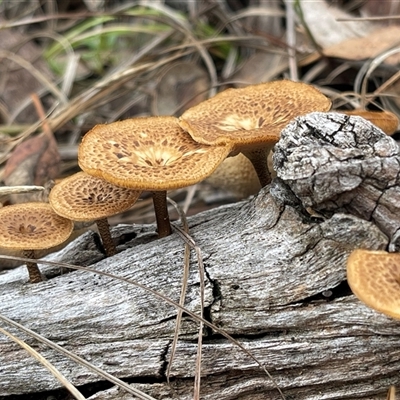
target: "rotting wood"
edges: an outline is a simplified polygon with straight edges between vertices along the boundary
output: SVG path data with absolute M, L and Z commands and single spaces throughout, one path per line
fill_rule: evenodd
M 335 399 L 339 398 L 384 399 L 389 385 L 400 385 L 400 323 L 369 309 L 345 289 L 345 261 L 353 248 L 386 249 L 390 241 L 373 223 L 349 214 L 333 213 L 328 217 L 310 216 L 288 185 L 277 179 L 251 200 L 214 209 L 189 218 L 191 235 L 202 250 L 206 272 L 206 313 L 208 319 L 242 342 L 269 370 L 288 399 Z M 66 274 L 35 285 L 29 285 L 23 268 L 16 268 L 0 275 L 0 313 L 21 323 L 119 377 L 133 379 L 140 389 L 158 399 L 192 399 L 197 323 L 185 318 L 173 366 L 170 387 L 165 382 L 165 373 L 174 326 L 175 309 L 136 287 L 83 271 Z M 139 281 L 178 301 L 183 261 L 184 246 L 176 234 L 157 240 L 149 227 L 114 227 L 113 236 L 128 236 L 133 230 L 137 237 L 118 247 L 123 251 L 113 257 L 94 263 L 92 267 Z M 205 399 L 278 399 L 279 395 L 272 383 L 254 361 L 222 337 L 206 329 L 204 340 L 201 395 Z M 0 337 L 0 399 L 7 399 L 7 395 L 42 391 L 58 388 L 58 382 L 6 337 Z M 95 382 L 98 378 L 61 356 L 19 333 L 28 343 L 41 352 L 76 385 Z M 51 258 L 73 263 L 77 254 L 86 265 L 103 257 L 90 234 L 84 234 Z M 199 312 L 198 277 L 196 264 L 193 256 L 186 305 L 192 311 Z M 112 389 L 95 395 L 90 399 L 132 399 L 121 391 Z M 40 266 L 42 271 L 47 272 L 49 267 Z M 15 334 L 15 329 L 4 326 Z

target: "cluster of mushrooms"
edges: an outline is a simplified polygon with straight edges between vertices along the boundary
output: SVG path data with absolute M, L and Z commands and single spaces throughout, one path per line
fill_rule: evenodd
M 78 162 L 83 171 L 64 179 L 53 187 L 49 196 L 49 203 L 30 203 L 8 206 L 0 209 L 0 247 L 24 250 L 24 257 L 34 259 L 34 250 L 54 247 L 67 240 L 73 229 L 73 221 L 96 221 L 107 257 L 116 254 L 116 248 L 110 234 L 107 218 L 131 208 L 144 190 L 152 192 L 159 238 L 168 236 L 171 232 L 167 206 L 167 191 L 196 184 L 212 174 L 225 158 L 241 153 L 250 160 L 262 186 L 270 184 L 271 176 L 267 164 L 267 157 L 274 144 L 279 140 L 281 130 L 295 117 L 316 111 L 328 112 L 332 102 L 317 89 L 305 83 L 281 80 L 234 89 L 228 89 L 184 112 L 181 117 L 163 116 L 139 117 L 96 126 L 85 135 L 79 147 Z M 349 257 L 348 270 L 349 283 L 355 294 L 369 305 L 361 289 L 375 284 L 371 271 L 380 263 L 381 254 L 375 251 L 370 258 L 364 273 L 364 250 L 357 250 Z M 400 254 L 393 254 L 386 273 L 392 281 L 394 276 L 400 276 Z M 35 263 L 27 262 L 30 282 L 40 282 L 42 278 L 40 271 Z M 388 315 L 400 317 L 400 311 L 390 311 Z M 393 296 L 398 299 L 397 310 L 400 310 L 400 295 Z M 381 304 L 386 296 L 382 285 Z M 386 310 L 386 305 L 380 305 L 379 310 Z
M 25 257 L 34 259 L 34 250 L 50 248 L 58 245 L 67 240 L 73 229 L 73 221 L 96 221 L 106 255 L 111 256 L 117 252 L 110 234 L 107 217 L 127 210 L 136 202 L 143 190 L 152 192 L 159 238 L 168 236 L 171 232 L 166 199 L 167 191 L 193 185 L 205 179 L 229 156 L 243 153 L 252 162 L 262 187 L 272 181 L 267 164 L 268 153 L 279 139 L 281 129 L 295 117 L 314 111 L 329 111 L 332 102 L 312 85 L 288 80 L 283 80 L 259 84 L 237 89 L 228 89 L 188 110 L 179 118 L 168 116 L 139 117 L 96 126 L 85 135 L 79 147 L 78 162 L 83 171 L 64 179 L 53 187 L 49 196 L 49 204 L 29 203 L 7 206 L 0 210 L 0 222 L 5 228 L 0 233 L 0 247 L 22 250 Z M 30 282 L 39 282 L 43 279 L 36 264 L 27 262 Z

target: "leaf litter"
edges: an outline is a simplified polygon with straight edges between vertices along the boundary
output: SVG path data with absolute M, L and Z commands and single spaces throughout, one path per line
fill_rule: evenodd
M 48 1 L 41 8 L 36 1 L 19 2 L 3 1 L 0 6 L 0 66 L 2 87 L 0 109 L 0 179 L 8 186 L 20 185 L 17 179 L 9 181 L 9 170 L 18 170 L 18 153 L 28 160 L 35 158 L 30 168 L 41 172 L 40 183 L 36 174 L 29 174 L 23 185 L 47 185 L 49 181 L 67 176 L 78 170 L 76 161 L 77 147 L 83 134 L 94 125 L 140 115 L 165 114 L 178 115 L 196 103 L 228 87 L 237 87 L 281 78 L 298 79 L 316 85 L 334 101 L 334 108 L 352 109 L 370 107 L 374 110 L 386 109 L 400 116 L 398 63 L 399 55 L 396 23 L 387 26 L 384 19 L 367 20 L 379 12 L 369 2 L 356 4 L 356 9 L 346 10 L 344 5 L 334 8 L 330 2 L 294 1 L 294 17 L 289 14 L 289 2 L 265 2 L 250 0 L 246 3 L 226 1 L 190 2 L 121 2 L 117 4 L 85 0 L 76 2 L 75 6 Z M 201 250 L 189 235 L 180 205 L 184 203 L 189 215 L 214 206 L 237 200 L 241 194 L 230 193 L 204 182 L 192 188 L 177 190 L 169 194 L 176 210 L 174 218 L 180 218 L 184 228 L 176 228 L 185 243 L 184 271 L 180 304 L 164 299 L 178 309 L 175 345 L 178 339 L 179 323 L 183 311 L 200 323 L 194 398 L 200 397 L 201 336 L 203 323 L 240 346 L 238 342 L 218 328 L 183 307 L 190 248 L 195 249 L 200 272 L 204 272 L 201 266 Z M 152 221 L 151 200 L 146 195 L 131 210 L 110 220 L 111 224 L 124 223 L 146 223 Z M 53 158 L 57 172 L 50 171 L 47 157 L 29 156 L 27 143 L 37 140 L 39 148 L 48 146 L 61 157 Z M 3 205 L 24 199 L 7 195 L 1 197 Z M 341 19 L 353 19 L 360 15 L 368 18 L 344 23 Z M 46 111 L 36 113 L 38 101 Z M 201 309 L 204 305 L 204 286 L 201 291 Z M 171 350 L 170 369 L 175 354 Z M 101 371 L 95 371 L 108 380 Z M 21 191 L 31 190 L 24 186 Z

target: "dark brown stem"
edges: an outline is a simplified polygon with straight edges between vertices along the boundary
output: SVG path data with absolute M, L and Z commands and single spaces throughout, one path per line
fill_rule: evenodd
M 102 240 L 103 246 L 107 257 L 113 256 L 113 255 L 117 254 L 117 250 L 114 242 L 111 235 L 110 231 L 110 227 L 107 218 L 103 218 L 105 219 L 100 219 L 96 221 L 97 226 L 100 236 Z
M 36 263 L 26 261 L 26 266 L 28 271 L 30 283 L 38 283 L 43 281 L 43 278 L 41 273 Z M 34 259 L 35 257 L 34 250 L 24 250 L 23 252 L 23 256 L 27 258 Z
M 256 149 L 248 150 L 241 151 L 251 162 L 257 174 L 260 183 L 262 187 L 263 187 L 271 183 L 271 175 L 268 166 L 268 155 L 270 151 L 270 147 L 265 148 Z
M 165 237 L 171 234 L 172 232 L 169 217 L 167 205 L 167 191 L 155 191 L 152 193 L 153 197 L 153 201 L 156 218 L 157 225 L 157 229 L 159 238 Z

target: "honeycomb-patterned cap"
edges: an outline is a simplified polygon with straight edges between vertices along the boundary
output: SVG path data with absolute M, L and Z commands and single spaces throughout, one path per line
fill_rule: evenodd
M 251 145 L 273 144 L 279 140 L 281 130 L 295 117 L 314 111 L 326 112 L 331 108 L 331 101 L 313 86 L 304 83 L 287 80 L 281 80 L 252 85 L 242 88 L 231 88 L 219 93 L 215 96 L 185 111 L 179 119 L 180 126 L 189 133 L 196 142 L 207 144 L 218 144 Z
M 52 189 L 49 196 L 49 200 L 50 204 L 56 213 L 64 217 L 77 221 L 85 221 L 102 219 L 122 212 L 132 207 L 139 197 L 142 192 L 116 186 L 100 178 L 89 175 L 84 172 L 78 172 L 56 184 Z
M 394 113 L 387 111 L 374 111 L 359 109 L 352 110 L 337 110 L 337 112 L 343 113 L 347 115 L 352 115 L 359 116 L 369 121 L 379 128 L 388 135 L 391 135 L 397 131 L 399 123 L 399 119 Z
M 116 185 L 137 190 L 161 191 L 180 188 L 194 184 L 204 179 L 212 173 L 231 151 L 231 146 L 212 146 L 200 144 L 194 141 L 189 134 L 180 128 L 175 117 L 164 116 L 162 117 L 148 117 L 134 118 L 96 126 L 85 135 L 79 148 L 78 159 L 80 167 L 88 174 L 102 178 Z
M 349 285 L 355 295 L 368 306 L 387 315 L 400 320 L 400 253 L 389 253 L 385 251 L 377 251 L 358 249 L 352 252 L 349 257 L 347 263 L 347 277 Z
M 73 222 L 55 213 L 48 203 L 23 203 L 4 207 L 0 209 L 0 247 L 21 250 L 32 250 L 47 249 L 58 245 L 66 241 L 72 232 L 73 228 Z

